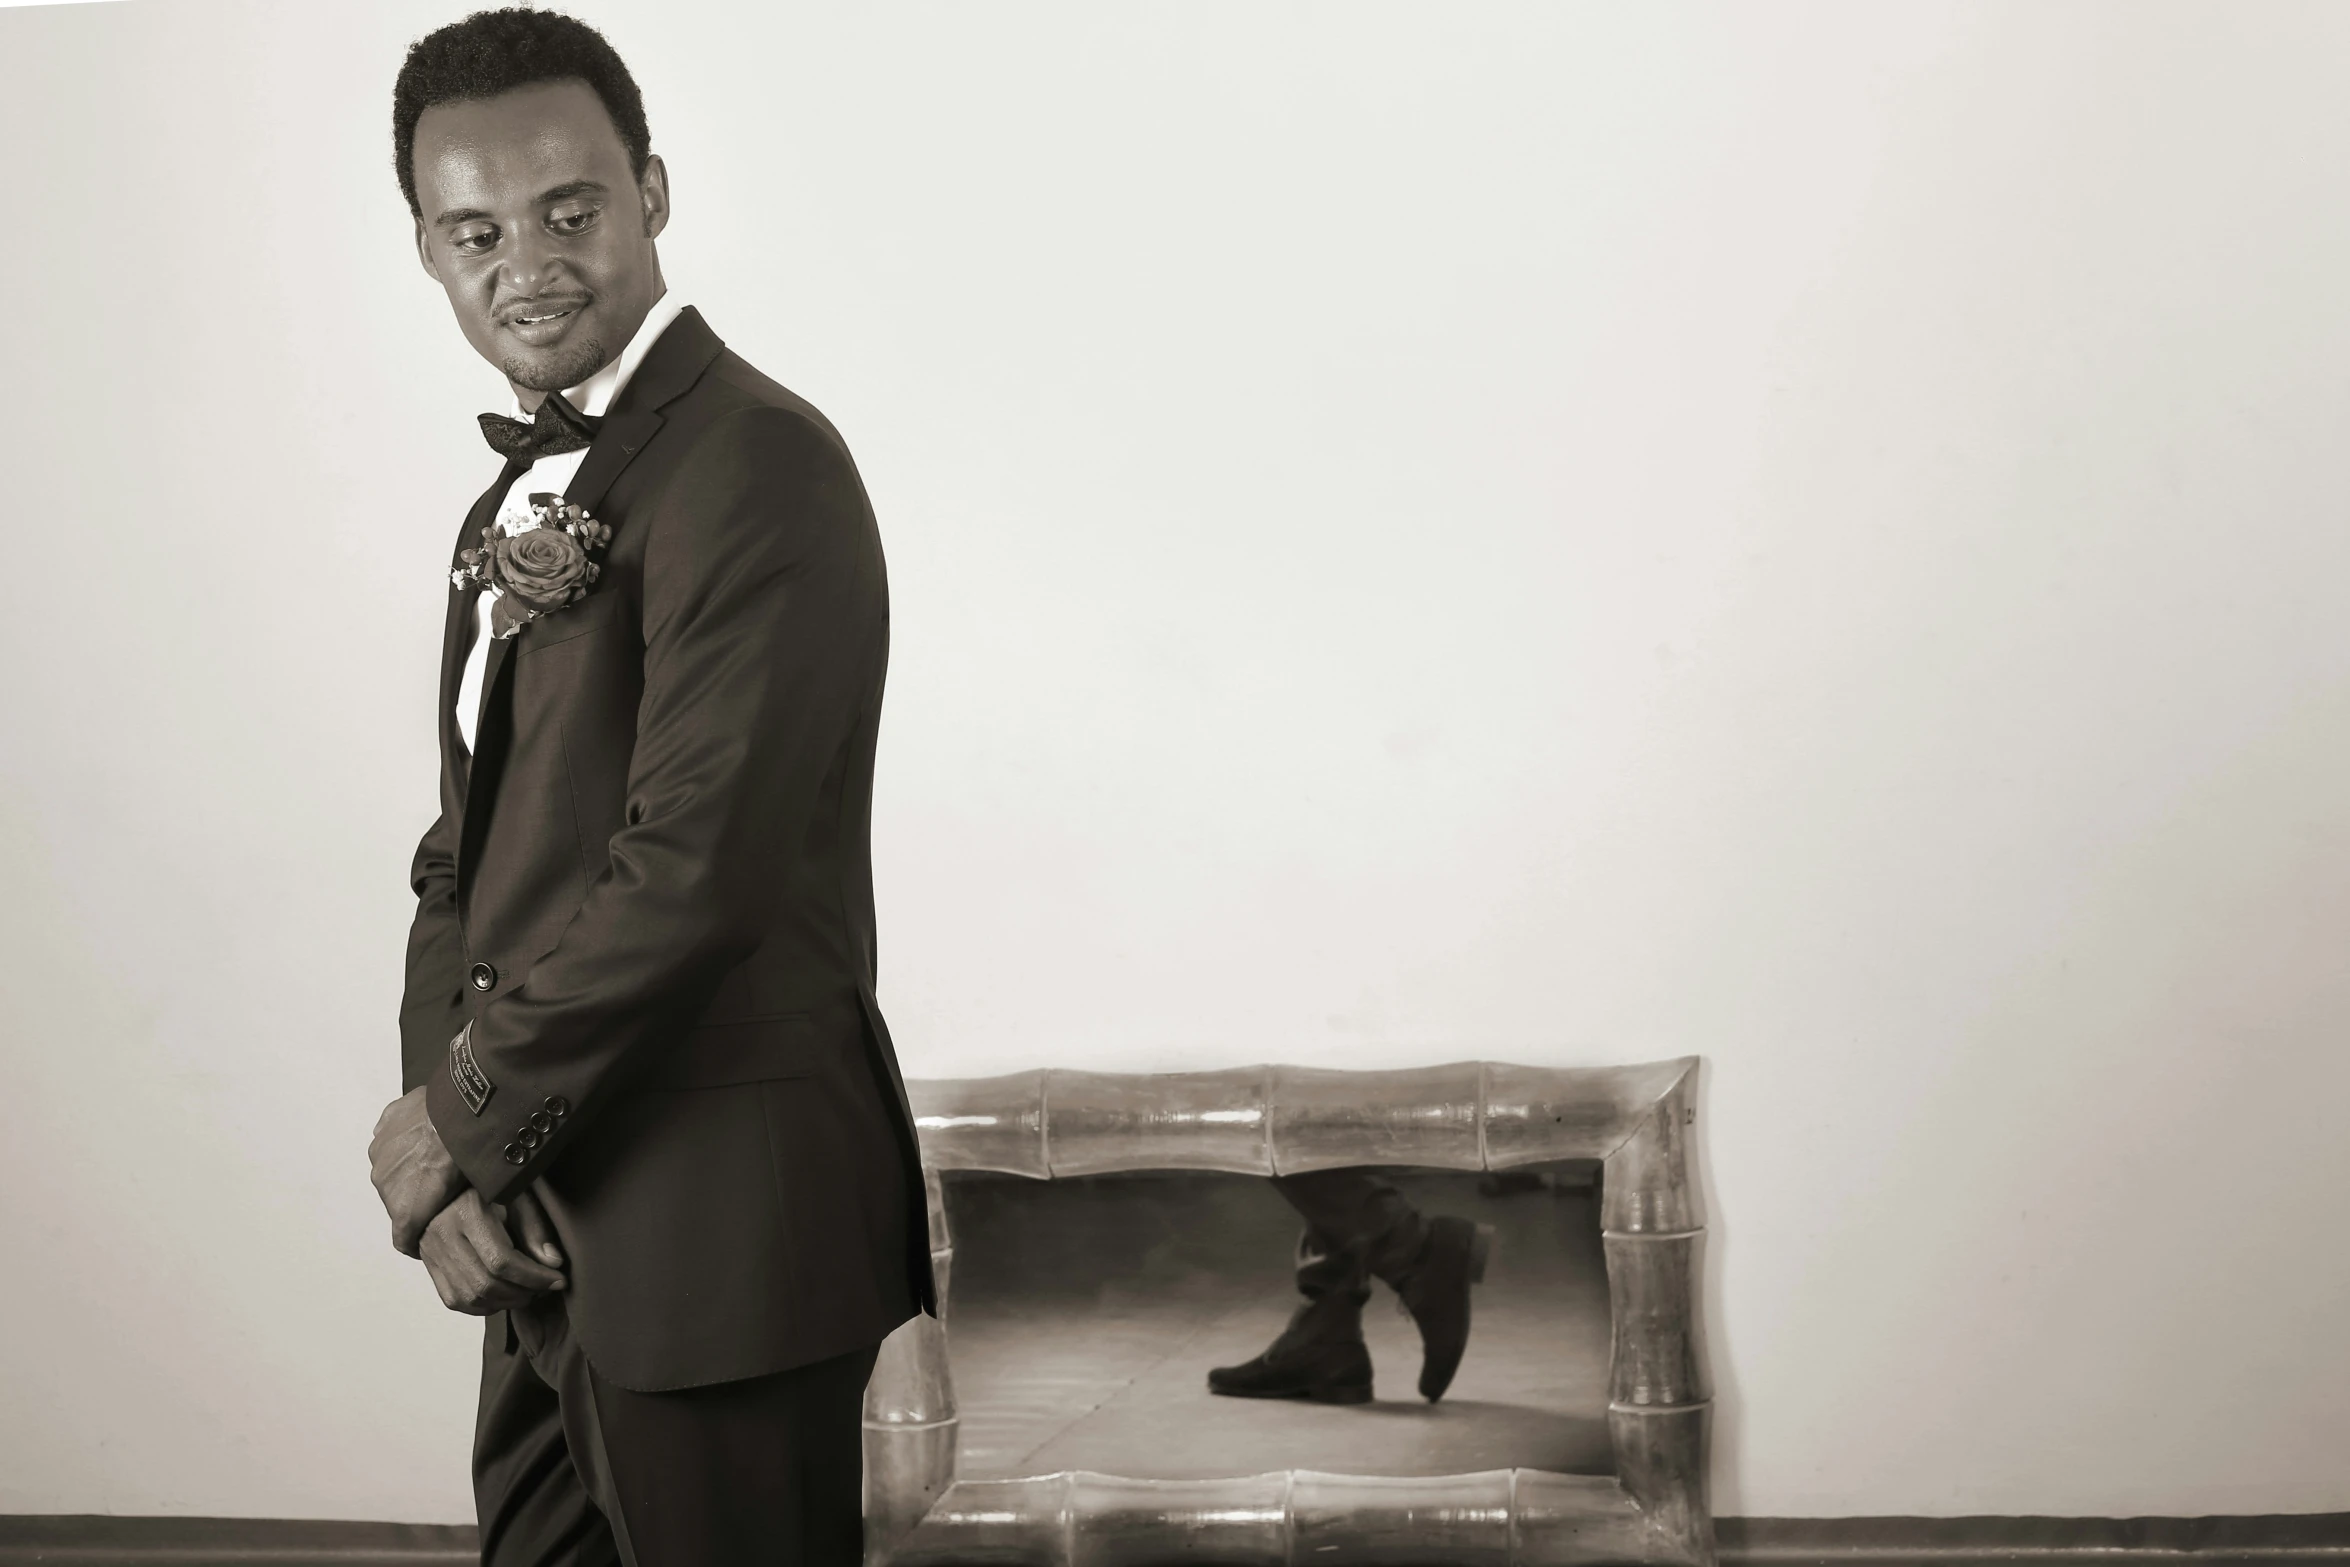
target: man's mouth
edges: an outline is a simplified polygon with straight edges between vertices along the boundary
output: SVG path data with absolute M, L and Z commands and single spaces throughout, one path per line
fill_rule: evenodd
M 511 309 L 503 313 L 502 320 L 506 329 L 532 346 L 542 346 L 560 337 L 589 301 L 582 299 L 539 302 Z

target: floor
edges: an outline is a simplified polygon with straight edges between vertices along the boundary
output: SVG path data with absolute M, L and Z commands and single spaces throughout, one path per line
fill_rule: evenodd
M 1266 1180 L 1238 1175 L 1154 1171 L 1052 1181 L 952 1172 L 946 1196 L 956 1246 L 947 1329 L 961 1420 L 958 1474 L 983 1479 L 1081 1468 L 1141 1478 L 1207 1478 L 1294 1468 L 1361 1474 L 1439 1474 L 1518 1466 L 1590 1474 L 1611 1470 L 1605 1420 L 1609 1333 L 1607 1291 L 1596 1216 L 1583 1172 L 1561 1167 L 1528 1190 L 1480 1193 L 1476 1173 L 1395 1170 L 1392 1178 L 1425 1213 L 1458 1213 L 1497 1226 L 1486 1279 L 1474 1288 L 1470 1345 L 1451 1389 L 1433 1406 L 1417 1396 L 1420 1339 L 1381 1283 L 1363 1317 L 1375 1370 L 1374 1402 L 1356 1407 L 1216 1396 L 1205 1389 L 1206 1369 L 1249 1359 L 1267 1346 L 1297 1302 L 1289 1266 L 1299 1221 Z

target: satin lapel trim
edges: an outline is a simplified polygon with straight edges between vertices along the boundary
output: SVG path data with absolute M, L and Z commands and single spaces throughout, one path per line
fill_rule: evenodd
M 564 498 L 592 514 L 619 476 L 665 422 L 656 410 L 631 411 L 609 415 L 569 486 L 564 490 Z
M 512 637 L 492 638 L 487 651 L 480 694 L 481 706 L 475 722 L 476 758 L 492 739 L 489 733 L 489 716 L 493 709 L 493 695 L 511 654 Z M 471 781 L 468 777 L 469 799 Z M 485 627 L 483 635 L 490 634 Z
M 455 711 L 466 652 L 465 631 L 467 622 L 475 616 L 478 590 L 453 590 L 444 635 L 444 655 L 440 686 L 439 714 L 443 812 L 454 818 L 462 815 L 465 784 L 469 761 Z
M 469 648 L 465 633 L 476 612 L 477 590 L 453 589 L 445 628 L 440 685 L 439 716 L 442 764 L 443 811 L 461 819 L 469 765 L 460 758 L 465 749 L 454 709 Z M 524 465 L 509 459 L 499 477 L 468 513 L 460 539 L 449 563 L 452 571 L 461 566 L 461 551 L 478 546 L 481 530 L 491 523 L 504 496 Z

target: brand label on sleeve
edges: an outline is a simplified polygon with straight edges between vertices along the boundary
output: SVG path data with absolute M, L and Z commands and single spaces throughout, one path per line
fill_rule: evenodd
M 449 1070 L 453 1085 L 472 1113 L 480 1116 L 495 1087 L 477 1065 L 470 1039 L 474 1024 L 469 1020 L 464 1029 L 451 1041 Z

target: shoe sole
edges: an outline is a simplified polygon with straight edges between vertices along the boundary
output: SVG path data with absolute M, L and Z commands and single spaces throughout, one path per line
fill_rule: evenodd
M 1308 1401 L 1331 1404 L 1356 1405 L 1372 1402 L 1373 1394 L 1371 1387 L 1348 1385 L 1274 1391 L 1257 1391 L 1229 1388 L 1219 1388 L 1210 1383 L 1209 1390 L 1217 1395 L 1257 1398 L 1303 1399 Z

